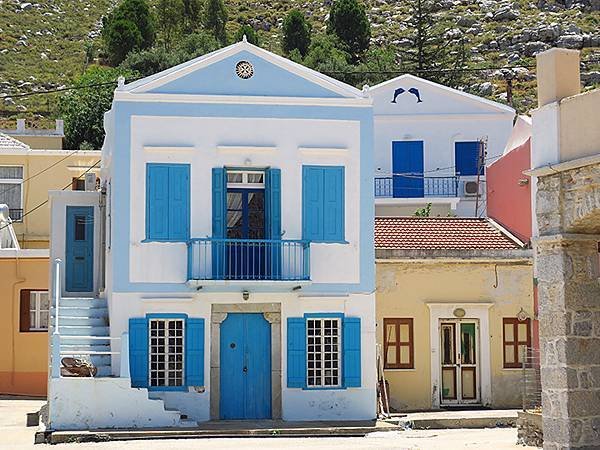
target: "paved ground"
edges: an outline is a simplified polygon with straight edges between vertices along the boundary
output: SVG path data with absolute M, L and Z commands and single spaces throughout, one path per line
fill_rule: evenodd
M 0 398 L 0 449 L 65 450 L 111 449 L 146 450 L 151 447 L 163 449 L 181 450 L 186 449 L 256 449 L 265 450 L 285 448 L 287 450 L 299 449 L 328 450 L 334 447 L 342 447 L 346 450 L 363 449 L 492 449 L 497 450 L 534 448 L 516 445 L 516 430 L 512 428 L 502 428 L 467 430 L 423 430 L 373 433 L 363 438 L 253 438 L 231 439 L 158 440 L 100 443 L 49 445 L 32 445 L 36 427 L 25 427 L 26 413 L 37 411 L 44 401 L 4 398 Z

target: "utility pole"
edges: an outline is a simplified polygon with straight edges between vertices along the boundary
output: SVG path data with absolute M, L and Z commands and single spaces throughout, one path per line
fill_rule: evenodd
M 487 153 L 487 137 L 479 140 L 479 151 L 477 163 L 477 177 L 476 182 L 477 190 L 475 208 L 475 217 L 479 217 L 478 211 L 479 207 L 480 191 L 480 179 L 482 170 L 485 166 L 485 161 Z

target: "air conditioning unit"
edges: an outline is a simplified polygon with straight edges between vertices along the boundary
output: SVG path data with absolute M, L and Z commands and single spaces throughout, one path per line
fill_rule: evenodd
M 466 197 L 473 197 L 478 195 L 482 195 L 483 185 L 483 183 L 479 183 L 476 181 L 467 181 L 463 183 L 463 195 Z

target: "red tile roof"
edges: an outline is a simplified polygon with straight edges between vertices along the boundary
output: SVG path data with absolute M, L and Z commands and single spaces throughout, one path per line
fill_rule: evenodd
M 488 220 L 484 218 L 446 218 L 398 217 L 376 217 L 375 222 L 375 249 L 427 250 L 484 250 L 521 249 L 520 245 Z

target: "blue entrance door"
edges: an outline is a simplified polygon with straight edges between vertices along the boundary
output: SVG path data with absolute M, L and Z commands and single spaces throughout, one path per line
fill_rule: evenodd
M 396 141 L 392 143 L 392 160 L 393 182 L 393 198 L 420 198 L 424 197 L 424 182 L 423 141 Z
M 229 313 L 220 328 L 220 419 L 271 419 L 271 336 L 270 325 L 261 314 L 253 314 Z
M 94 218 L 93 207 L 81 207 L 67 206 L 66 213 L 66 237 L 65 260 L 65 290 L 69 292 L 89 292 L 93 291 L 93 239 Z

